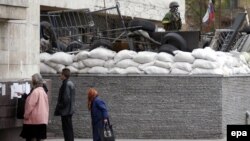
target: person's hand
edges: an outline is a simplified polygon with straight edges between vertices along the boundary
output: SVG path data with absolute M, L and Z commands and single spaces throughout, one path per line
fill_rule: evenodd
M 104 119 L 104 123 L 105 125 L 108 121 L 108 119 Z

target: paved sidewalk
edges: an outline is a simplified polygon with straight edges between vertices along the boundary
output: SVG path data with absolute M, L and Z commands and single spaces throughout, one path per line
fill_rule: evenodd
M 176 139 L 116 139 L 116 141 L 226 141 L 226 139 L 214 139 L 208 140 L 194 139 L 190 140 L 184 139 L 180 140 Z M 75 141 L 94 141 L 91 139 L 75 139 Z M 65 141 L 62 139 L 48 139 L 45 141 Z

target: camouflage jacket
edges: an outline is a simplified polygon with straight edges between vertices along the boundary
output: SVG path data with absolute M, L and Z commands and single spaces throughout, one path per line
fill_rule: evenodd
M 178 12 L 174 13 L 170 12 L 168 12 L 164 17 L 162 21 L 163 26 L 164 24 L 164 28 L 166 31 L 173 30 L 180 30 L 182 26 L 181 18 L 180 17 L 180 13 Z

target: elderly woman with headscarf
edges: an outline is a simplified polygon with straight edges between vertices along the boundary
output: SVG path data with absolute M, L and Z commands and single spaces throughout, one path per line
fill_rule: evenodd
M 88 93 L 88 109 L 91 113 L 92 124 L 93 140 L 94 141 L 101 141 L 101 133 L 103 126 L 104 128 L 104 124 L 108 122 L 108 114 L 106 106 L 103 100 L 102 100 L 98 97 L 98 93 L 97 92 L 94 88 L 90 88 L 87 93 Z
M 47 134 L 47 127 L 49 116 L 49 106 L 48 97 L 43 87 L 43 81 L 42 77 L 39 73 L 35 73 L 37 74 L 32 75 L 32 83 L 33 87 L 31 92 L 27 98 L 25 104 L 25 110 L 23 124 L 23 128 L 20 136 L 26 139 L 26 141 L 32 141 L 36 140 L 37 141 L 41 141 L 42 139 L 46 139 L 47 137 L 46 132 Z

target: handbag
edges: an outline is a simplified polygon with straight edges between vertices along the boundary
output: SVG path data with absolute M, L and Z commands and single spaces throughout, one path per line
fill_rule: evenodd
M 109 119 L 108 122 L 105 123 L 102 131 L 101 137 L 101 141 L 115 141 L 114 130 L 113 132 L 112 124 L 111 126 Z

